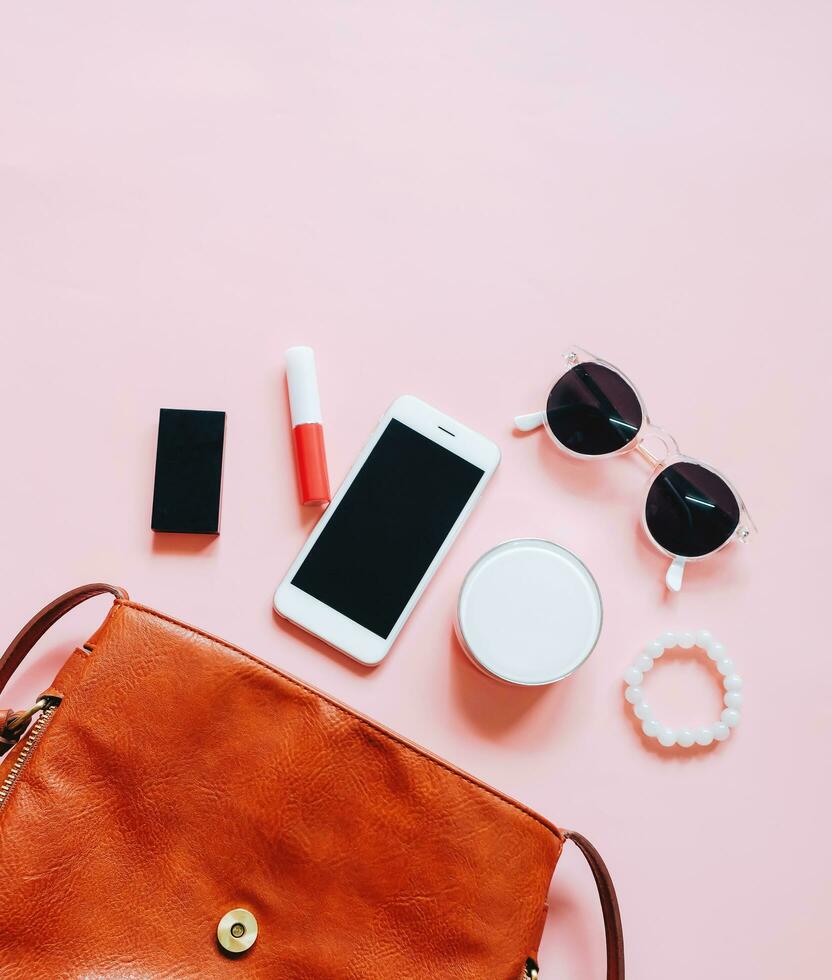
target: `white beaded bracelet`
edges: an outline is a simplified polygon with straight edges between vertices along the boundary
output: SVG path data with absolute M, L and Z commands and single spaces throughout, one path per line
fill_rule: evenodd
M 700 630 L 696 632 L 664 633 L 656 640 L 648 644 L 634 663 L 624 674 L 625 698 L 632 706 L 636 717 L 642 721 L 642 731 L 646 736 L 657 739 L 661 745 L 668 748 L 677 745 L 686 748 L 695 745 L 706 746 L 715 741 L 725 741 L 741 719 L 740 709 L 743 701 L 742 688 L 742 678 L 736 673 L 734 661 L 726 655 L 724 645 L 717 641 L 708 630 Z M 653 717 L 652 709 L 645 699 L 641 686 L 644 675 L 666 651 L 677 646 L 686 649 L 700 647 L 714 663 L 723 677 L 725 708 L 718 723 L 694 730 L 685 728 L 675 730 L 663 725 Z

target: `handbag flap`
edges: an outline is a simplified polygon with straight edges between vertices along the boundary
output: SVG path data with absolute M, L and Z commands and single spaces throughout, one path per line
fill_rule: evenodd
M 54 683 L 64 696 L 1 813 L 0 848 L 3 881 L 14 882 L 14 901 L 6 904 L 0 949 L 5 976 L 107 976 L 128 964 L 136 976 L 260 977 L 365 980 L 369 977 L 472 980 L 518 980 L 541 938 L 548 886 L 563 844 L 563 835 L 540 816 L 235 646 L 120 598 L 87 649 L 76 651 Z M 258 938 L 251 950 L 232 960 L 217 944 L 217 924 L 226 911 L 242 907 L 257 918 Z

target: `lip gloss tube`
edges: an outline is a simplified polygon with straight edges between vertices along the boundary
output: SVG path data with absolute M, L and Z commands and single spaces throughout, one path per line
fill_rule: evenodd
M 327 504 L 331 499 L 314 354 L 309 346 L 294 346 L 286 351 L 287 378 L 297 474 L 302 504 L 309 506 Z

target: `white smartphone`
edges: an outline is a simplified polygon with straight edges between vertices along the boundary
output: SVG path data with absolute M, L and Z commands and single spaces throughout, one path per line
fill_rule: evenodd
M 396 400 L 384 416 L 274 594 L 276 612 L 360 662 L 375 665 L 385 656 L 499 463 L 500 452 L 494 443 L 414 397 L 407 395 Z

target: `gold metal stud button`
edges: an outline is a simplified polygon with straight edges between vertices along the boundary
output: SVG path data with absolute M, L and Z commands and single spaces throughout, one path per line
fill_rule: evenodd
M 240 954 L 251 948 L 258 936 L 258 926 L 254 915 L 245 909 L 237 908 L 226 913 L 219 922 L 217 929 L 217 937 L 222 948 L 231 953 Z

